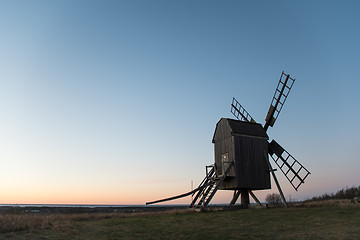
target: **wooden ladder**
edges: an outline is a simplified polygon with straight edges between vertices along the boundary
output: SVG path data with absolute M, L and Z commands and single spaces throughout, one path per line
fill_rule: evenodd
M 226 170 L 223 175 L 218 177 L 216 174 L 216 170 L 214 165 L 210 165 L 211 169 L 209 172 L 207 170 L 207 175 L 201 183 L 198 188 L 204 186 L 201 191 L 198 192 L 192 202 L 190 206 L 190 207 L 194 206 L 197 208 L 205 209 L 208 205 L 217 191 L 220 187 L 234 163 L 232 161 Z M 200 199 L 197 204 L 196 203 L 198 199 Z M 209 167 L 208 165 L 207 168 Z

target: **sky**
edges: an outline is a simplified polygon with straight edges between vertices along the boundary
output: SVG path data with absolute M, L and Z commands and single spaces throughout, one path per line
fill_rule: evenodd
M 312 173 L 296 192 L 278 170 L 277 175 L 286 197 L 301 200 L 349 187 L 360 185 L 360 131 L 357 125 L 360 118 L 359 104 L 360 34 L 360 3 L 356 1 L 171 1 L 152 0 L 89 1 L 75 0 L 36 1 L 0 0 L 0 204 L 139 204 L 187 192 L 198 185 L 205 176 L 205 166 L 214 163 L 212 138 L 216 124 L 222 118 L 233 118 L 229 107 L 234 96 L 258 123 L 263 123 L 282 71 L 297 79 L 273 128 L 268 129 L 270 140 L 275 139 Z M 232 191 L 219 191 L 212 203 L 226 203 L 231 201 Z M 272 189 L 254 192 L 262 202 L 267 194 L 278 191 L 272 183 Z M 191 203 L 189 197 L 168 203 Z

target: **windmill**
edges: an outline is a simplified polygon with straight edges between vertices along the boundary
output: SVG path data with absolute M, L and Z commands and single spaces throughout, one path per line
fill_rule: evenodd
M 217 124 L 212 142 L 214 143 L 215 153 L 215 163 L 206 167 L 206 176 L 197 188 L 187 193 L 172 197 L 147 203 L 150 204 L 168 201 L 190 195 L 193 195 L 193 200 L 189 207 L 194 206 L 204 209 L 207 207 L 217 190 L 231 190 L 235 192 L 229 205 L 234 205 L 241 194 L 241 202 L 244 207 L 247 207 L 249 203 L 249 194 L 259 204 L 261 204 L 253 192 L 253 190 L 271 189 L 270 175 L 272 175 L 281 197 L 285 205 L 287 206 L 285 198 L 275 174 L 276 169 L 273 169 L 269 160 L 269 155 L 296 191 L 304 182 L 310 172 L 287 151 L 279 144 L 274 139 L 269 142 L 269 138 L 266 132 L 269 127 L 273 127 L 286 100 L 295 81 L 296 80 L 283 72 L 282 73 L 279 81 L 263 126 L 257 123 L 239 102 L 234 97 L 231 106 L 231 112 L 237 119 L 222 118 Z

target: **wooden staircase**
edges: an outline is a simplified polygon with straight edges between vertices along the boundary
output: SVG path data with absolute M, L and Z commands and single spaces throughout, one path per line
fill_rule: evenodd
M 217 191 L 220 187 L 234 163 L 232 161 L 222 176 L 217 176 L 216 172 L 216 168 L 214 165 L 206 166 L 206 171 L 207 173 L 205 177 L 198 187 L 198 189 L 200 189 L 195 196 L 190 206 L 188 207 L 194 207 L 202 209 L 205 209 L 208 205 Z

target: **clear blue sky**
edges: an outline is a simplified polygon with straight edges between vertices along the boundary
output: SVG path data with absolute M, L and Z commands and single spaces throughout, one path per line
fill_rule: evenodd
M 263 123 L 282 70 L 297 80 L 274 127 L 267 132 L 310 170 L 312 174 L 297 193 L 278 172 L 285 195 L 298 200 L 360 184 L 359 93 L 360 45 L 360 3 L 355 1 L 122 1 L 0 1 L 0 167 L 0 203 L 66 203 L 139 204 L 189 191 L 191 180 L 196 186 L 205 175 L 205 166 L 214 163 L 212 137 L 216 124 L 221 117 L 231 117 L 230 106 L 232 97 L 236 97 L 259 123 Z M 231 192 L 218 194 L 213 202 L 227 202 L 231 200 Z M 274 184 L 272 190 L 255 192 L 262 200 L 267 193 L 276 192 Z M 178 201 L 188 203 L 189 198 Z

